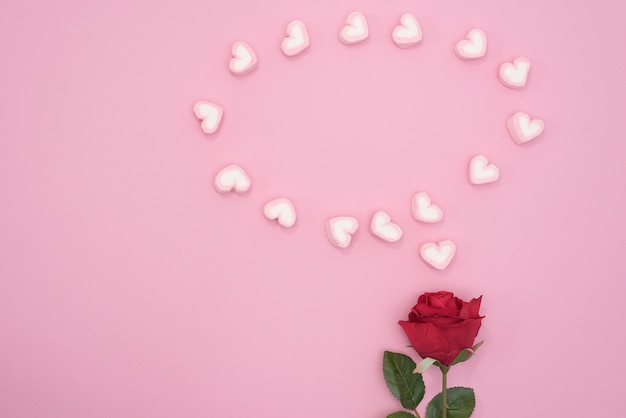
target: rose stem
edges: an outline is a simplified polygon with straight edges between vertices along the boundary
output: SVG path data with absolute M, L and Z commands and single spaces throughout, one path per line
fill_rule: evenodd
M 447 418 L 447 408 L 448 410 L 447 401 L 447 374 L 449 370 L 450 366 L 443 366 L 442 368 L 441 366 L 442 376 L 442 418 Z

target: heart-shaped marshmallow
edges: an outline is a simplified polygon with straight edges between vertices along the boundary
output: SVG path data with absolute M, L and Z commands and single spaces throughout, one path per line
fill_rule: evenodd
M 487 158 L 483 155 L 477 155 L 471 159 L 469 166 L 469 182 L 476 185 L 494 182 L 499 179 L 499 169 L 494 165 L 489 163 Z
M 485 34 L 481 29 L 475 28 L 469 31 L 466 38 L 458 42 L 455 46 L 455 52 L 458 57 L 462 59 L 477 59 L 482 57 L 485 55 L 487 47 L 487 39 Z
M 527 79 L 531 64 L 529 59 L 525 57 L 518 57 L 512 62 L 506 62 L 501 65 L 499 69 L 499 79 L 505 86 L 516 89 L 522 88 L 526 85 Z
M 400 227 L 396 224 L 391 222 L 390 216 L 386 212 L 382 211 L 377 211 L 374 215 L 371 222 L 370 229 L 372 234 L 386 241 L 391 242 L 395 242 L 399 240 L 402 236 L 402 231 Z
M 223 114 L 223 109 L 216 104 L 210 102 L 198 101 L 194 106 L 194 114 L 198 119 L 202 120 L 201 127 L 204 133 L 208 134 L 212 134 L 217 131 L 221 122 Z
M 349 246 L 353 235 L 358 229 L 358 220 L 352 217 L 343 216 L 333 218 L 327 221 L 326 230 L 329 241 L 335 246 L 341 248 L 345 248 Z
M 421 28 L 417 19 L 412 13 L 404 13 L 400 19 L 400 24 L 396 26 L 392 34 L 392 39 L 397 46 L 401 48 L 407 48 L 417 44 L 422 41 L 422 33 Z
M 243 75 L 248 73 L 257 67 L 257 58 L 252 48 L 247 44 L 241 41 L 233 43 L 232 50 L 232 57 L 229 64 L 229 68 L 232 73 L 236 75 Z
M 363 41 L 369 37 L 369 31 L 367 21 L 364 15 L 360 12 L 352 12 L 347 17 L 345 21 L 345 25 L 341 30 L 339 34 L 339 38 L 341 42 L 347 45 L 355 44 Z
M 222 193 L 227 193 L 233 191 L 240 194 L 245 193 L 250 189 L 251 184 L 251 180 L 242 168 L 236 165 L 229 165 L 221 170 L 217 175 L 214 182 L 214 186 L 217 192 Z
M 443 211 L 437 205 L 433 205 L 428 194 L 424 192 L 420 192 L 415 195 L 412 200 L 411 209 L 414 218 L 418 221 L 429 223 L 435 223 L 441 221 L 443 217 Z
M 280 225 L 284 227 L 292 227 L 296 221 L 296 214 L 294 206 L 288 198 L 277 198 L 267 203 L 264 207 L 264 216 L 270 220 L 277 220 Z
M 426 263 L 438 270 L 443 270 L 448 267 L 448 266 L 454 257 L 456 252 L 456 245 L 451 240 L 445 240 L 437 243 L 429 242 L 422 244 L 419 250 L 420 255 Z
M 305 24 L 299 20 L 294 20 L 288 24 L 286 33 L 288 34 L 283 40 L 281 46 L 282 52 L 287 56 L 294 56 L 299 54 L 309 47 L 310 41 Z
M 544 129 L 544 124 L 542 120 L 538 119 L 531 119 L 528 114 L 521 112 L 517 112 L 507 120 L 507 127 L 511 137 L 518 144 L 522 144 L 532 140 L 541 134 Z

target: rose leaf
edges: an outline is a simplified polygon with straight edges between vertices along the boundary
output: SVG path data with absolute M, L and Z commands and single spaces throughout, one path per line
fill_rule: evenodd
M 415 418 L 415 415 L 405 411 L 399 411 L 388 415 L 386 418 Z
M 469 418 L 472 414 L 475 407 L 475 397 L 473 389 L 462 387 L 447 388 L 447 403 L 448 407 L 447 414 L 447 418 Z M 438 393 L 429 403 L 426 410 L 426 418 L 442 418 L 442 394 Z
M 383 371 L 386 384 L 392 393 L 401 403 L 403 407 L 410 410 L 414 410 L 424 397 L 425 387 L 421 374 L 414 374 L 413 372 L 416 367 L 415 362 L 409 357 L 403 354 L 396 353 L 385 351 L 383 362 Z

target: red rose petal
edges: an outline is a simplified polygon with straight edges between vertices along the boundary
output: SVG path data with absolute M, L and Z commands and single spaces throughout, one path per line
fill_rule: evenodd
M 465 303 L 460 312 L 458 317 L 465 318 L 480 318 L 479 311 L 482 299 L 482 295 L 481 297 L 472 299 L 469 303 Z

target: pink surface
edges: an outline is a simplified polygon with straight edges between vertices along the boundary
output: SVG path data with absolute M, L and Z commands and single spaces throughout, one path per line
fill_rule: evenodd
M 380 365 L 384 349 L 412 354 L 399 325 L 421 292 L 447 289 L 466 299 L 482 295 L 485 320 L 478 337 L 487 341 L 477 357 L 451 371 L 449 384 L 473 386 L 479 399 L 474 417 L 589 417 L 615 414 L 614 405 L 625 390 L 623 312 L 626 191 L 624 7 L 620 2 L 545 1 L 507 2 L 488 0 L 454 2 L 356 1 L 317 2 L 297 0 L 42 2 L 7 0 L 0 5 L 0 133 L 0 417 L 382 417 L 400 406 L 385 387 Z M 509 138 L 505 120 L 519 110 L 544 120 L 547 129 L 539 138 L 520 147 Z M 228 164 L 240 164 L 252 178 L 252 189 L 245 195 L 219 195 L 211 186 L 218 171 Z M 420 243 L 447 239 L 457 243 L 457 256 L 443 273 L 428 267 L 417 254 Z M 335 248 L 326 240 L 325 221 L 343 215 L 356 217 L 362 225 L 347 250 Z M 517 92 L 498 82 L 498 65 L 518 56 L 530 57 L 532 67 L 527 86 Z M 306 22 L 312 46 L 303 54 L 289 59 L 279 51 L 287 23 L 295 18 Z M 456 58 L 453 46 L 475 26 L 488 34 L 488 55 L 473 63 Z M 420 21 L 424 40 L 415 48 L 399 49 L 390 38 L 403 12 L 413 12 Z M 337 37 L 346 15 L 359 9 L 369 20 L 370 39 L 354 47 L 341 44 Z M 263 218 L 262 205 L 280 195 L 293 200 L 299 221 L 289 230 Z M 376 210 L 384 210 L 404 229 L 403 239 L 391 245 L 373 237 L 365 227 Z M 418 191 L 426 191 L 445 213 L 443 222 L 427 226 L 412 219 L 409 201 Z M 243 78 L 228 72 L 231 45 L 239 40 L 249 43 L 258 56 L 259 68 Z M 475 154 L 484 154 L 501 169 L 499 182 L 474 187 L 467 181 L 467 163 Z M 197 100 L 215 101 L 225 109 L 221 128 L 213 136 L 204 135 L 192 110 Z M 438 375 L 427 371 L 428 400 L 437 392 Z

